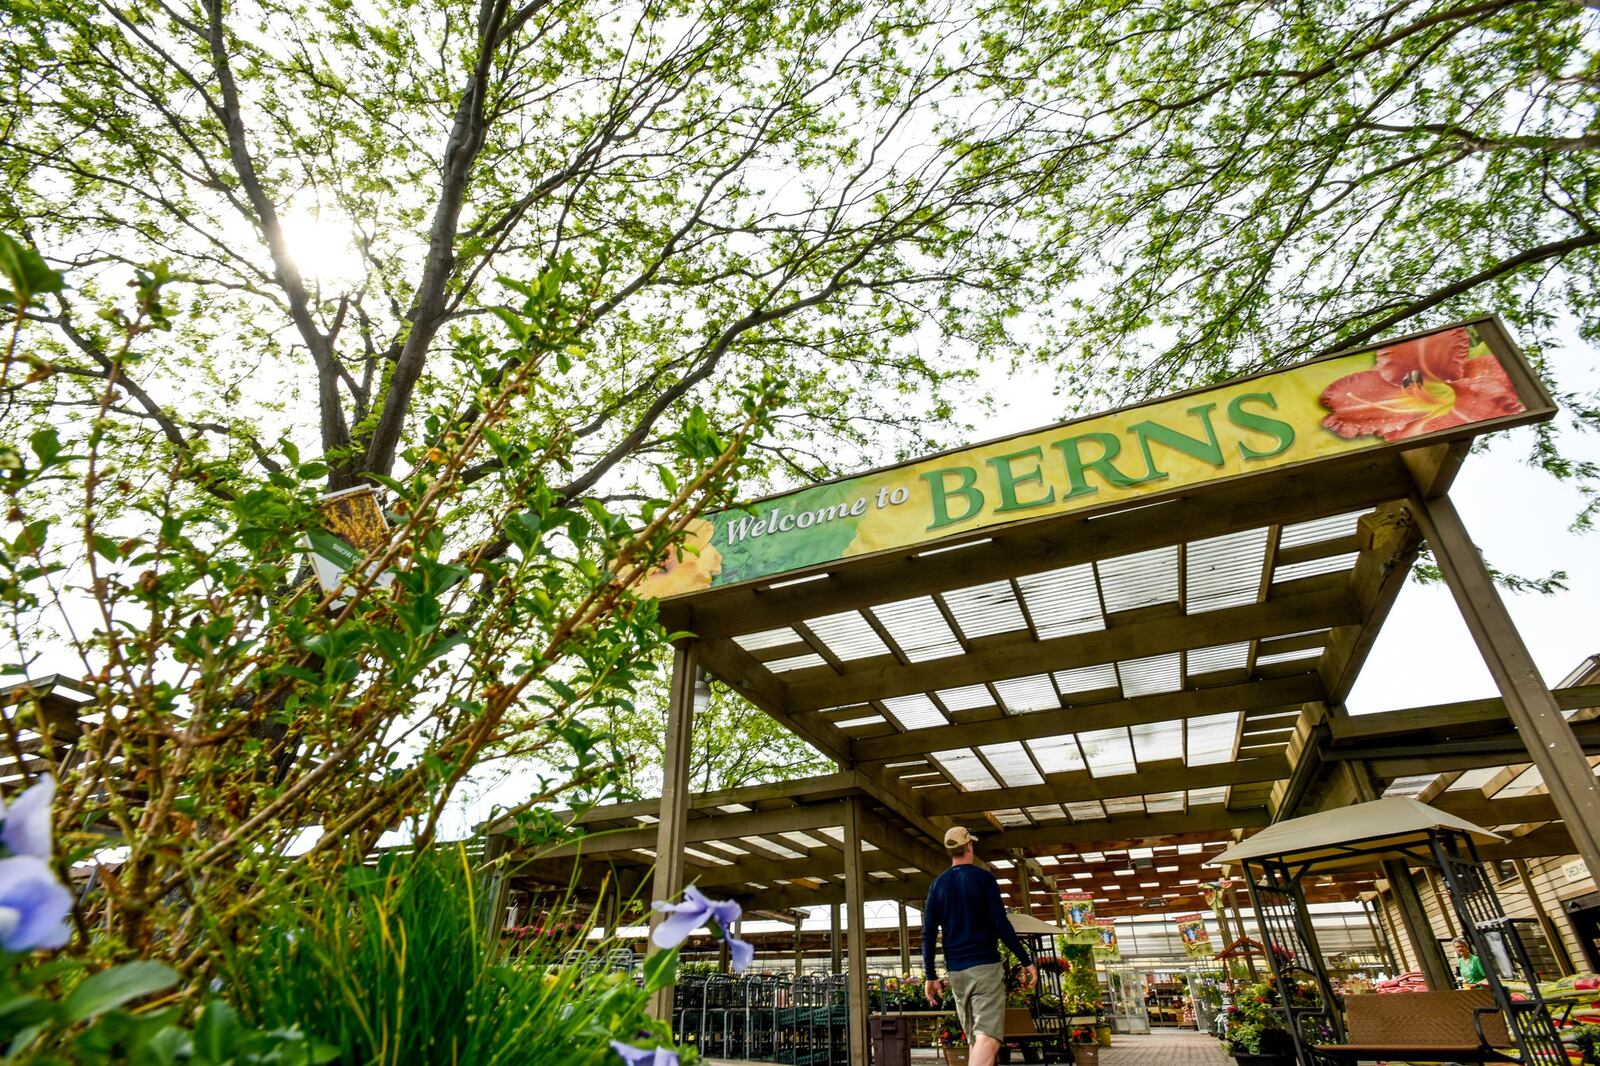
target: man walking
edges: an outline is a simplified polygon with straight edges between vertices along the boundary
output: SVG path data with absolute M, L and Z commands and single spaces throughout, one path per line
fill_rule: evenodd
M 1002 940 L 1023 965 L 1024 987 L 1031 987 L 1038 975 L 1035 963 L 1008 920 L 995 876 L 975 864 L 973 846 L 977 838 L 961 827 L 953 827 L 945 833 L 944 845 L 952 866 L 933 881 L 924 907 L 922 948 L 925 971 L 925 992 L 930 1005 L 939 1008 L 944 982 L 938 978 L 935 962 L 936 943 L 942 928 L 948 981 L 954 998 L 958 1019 L 969 1040 L 969 1066 L 994 1066 L 1003 1036 L 1006 993 L 998 942 Z

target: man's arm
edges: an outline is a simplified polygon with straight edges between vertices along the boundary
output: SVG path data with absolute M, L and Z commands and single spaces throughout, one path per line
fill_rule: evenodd
M 940 924 L 940 917 L 934 887 L 930 886 L 929 893 L 925 901 L 922 918 L 922 952 L 925 976 L 925 980 L 930 981 L 937 979 L 936 955 L 937 941 Z
M 1032 956 L 1013 928 L 1007 915 L 997 882 L 991 877 L 987 885 L 988 903 L 987 908 L 991 923 L 1005 945 L 1017 958 L 1024 967 L 1031 966 L 1033 962 Z

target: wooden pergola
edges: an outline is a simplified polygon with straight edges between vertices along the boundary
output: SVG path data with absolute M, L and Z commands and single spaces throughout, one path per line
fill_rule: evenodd
M 1564 713 L 1600 702 L 1596 688 L 1551 692 L 1545 687 L 1447 493 L 1474 435 L 1552 415 L 1552 404 L 1495 321 L 1471 324 L 1514 384 L 1522 410 L 1438 431 L 1205 478 L 1150 477 L 1135 491 L 1078 493 L 1087 465 L 1079 448 L 1069 508 L 1042 507 L 1048 453 L 1021 437 L 1000 461 L 1019 515 L 944 524 L 915 543 L 847 554 L 663 598 L 663 623 L 693 635 L 675 648 L 661 801 L 588 811 L 579 820 L 599 836 L 514 868 L 551 881 L 630 869 L 634 885 L 649 870 L 651 899 L 672 899 L 692 880 L 767 912 L 843 901 L 849 931 L 861 931 L 868 899 L 918 900 L 944 862 L 937 841 L 950 824 L 971 826 L 1018 907 L 1051 916 L 1055 889 L 1084 887 L 1107 899 L 1101 915 L 1198 906 L 1210 858 L 1240 835 L 1308 810 L 1375 797 L 1404 776 L 1526 760 L 1541 770 L 1547 794 L 1493 804 L 1465 793 L 1434 801 L 1486 826 L 1546 824 L 1504 846 L 1509 854 L 1577 852 L 1600 870 L 1600 798 L 1587 754 L 1600 751 L 1596 724 L 1569 725 Z M 1343 704 L 1423 543 L 1428 543 L 1501 693 L 1501 699 L 1354 718 Z M 696 682 L 702 675 L 724 684 L 834 760 L 837 774 L 696 798 L 685 787 Z M 1219 442 L 1189 431 L 1189 444 L 1145 430 L 1168 409 L 1203 413 L 1241 394 L 1208 390 L 1124 412 L 1153 472 L 1162 455 L 1150 442 L 1201 455 Z M 865 938 L 849 936 L 853 1061 L 866 1062 Z M 844 481 L 836 489 L 913 472 L 953 500 L 938 466 L 962 463 L 964 451 Z M 1384 870 L 1348 872 L 1314 890 L 1314 898 L 1356 899 Z M 805 491 L 758 501 L 750 513 L 774 524 L 807 506 Z M 1104 417 L 1058 428 L 1083 441 Z M 1402 912 L 1426 928 L 1414 889 Z M 1279 379 L 1257 378 L 1258 397 Z

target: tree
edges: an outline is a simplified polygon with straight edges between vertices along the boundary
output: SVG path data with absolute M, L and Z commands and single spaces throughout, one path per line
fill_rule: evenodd
M 1061 270 L 1079 280 L 1078 296 L 1039 345 L 1083 405 L 1146 396 L 1322 354 L 1485 311 L 1499 312 L 1521 333 L 1546 379 L 1560 385 L 1560 335 L 1574 326 L 1585 341 L 1600 338 L 1600 138 L 1594 126 L 1599 93 L 1591 11 L 1575 0 L 1482 0 L 1298 3 L 1068 0 L 1054 5 L 1010 4 L 992 28 L 997 82 L 1030 100 L 1071 100 L 1055 124 L 1059 146 L 1097 158 L 1094 182 L 1056 181 L 1047 156 L 1048 198 L 1034 204 L 1034 218 L 1053 231 Z M 1550 472 L 1594 483 L 1600 471 L 1564 456 L 1548 430 L 1535 456 Z M 1590 429 L 1600 425 L 1597 397 L 1562 394 L 1569 415 Z
M 125 847 L 77 915 L 109 934 L 97 953 L 166 955 L 200 982 L 281 880 L 334 876 L 405 824 L 425 843 L 459 784 L 492 758 L 531 758 L 550 771 L 521 806 L 592 800 L 612 783 L 592 721 L 648 683 L 663 633 L 630 588 L 704 507 L 730 502 L 741 479 L 815 473 L 847 449 L 885 446 L 953 415 L 948 389 L 971 369 L 924 348 L 932 337 L 1005 345 L 1007 319 L 1027 300 L 1028 240 L 1008 228 L 1026 188 L 984 154 L 1029 128 L 1031 109 L 964 104 L 980 73 L 950 42 L 972 23 L 957 7 L 652 2 L 619 11 L 572 0 L 317 3 L 115 0 L 92 6 L 48 1 L 14 9 L 3 33 L 7 101 L 0 214 L 11 330 L 0 378 L 7 519 L 0 588 L 22 673 L 56 641 L 75 651 L 101 711 L 62 782 L 63 864 L 91 855 L 111 831 Z M 336 590 L 317 587 L 301 568 L 302 535 L 327 523 L 319 495 L 369 485 L 384 490 L 389 524 Z M 53 745 L 48 718 L 27 706 L 7 738 L 15 757 Z

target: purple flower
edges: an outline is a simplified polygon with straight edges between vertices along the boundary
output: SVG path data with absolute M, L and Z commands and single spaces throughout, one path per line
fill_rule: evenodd
M 685 888 L 683 902 L 676 904 L 657 901 L 652 904 L 653 910 L 670 915 L 655 928 L 651 939 L 659 948 L 670 949 L 678 946 L 700 925 L 708 925 L 715 936 L 726 941 L 730 947 L 732 969 L 741 974 L 753 961 L 754 950 L 752 944 L 731 935 L 732 924 L 740 917 L 742 907 L 735 901 L 715 901 L 708 899 L 696 886 Z
M 9 951 L 21 952 L 39 948 L 57 948 L 65 945 L 71 935 L 66 920 L 73 903 L 72 893 L 58 881 L 53 871 L 45 861 L 31 854 L 0 859 L 0 946 Z
M 15 798 L 8 811 L 0 801 L 0 818 L 5 822 L 0 829 L 0 842 L 15 856 L 29 856 L 48 862 L 52 852 L 52 834 L 51 811 L 56 785 L 52 777 L 46 776 Z
M 628 1066 L 679 1066 L 680 1060 L 676 1051 L 666 1047 L 647 1049 L 636 1048 L 618 1041 L 612 1041 L 611 1046 Z

